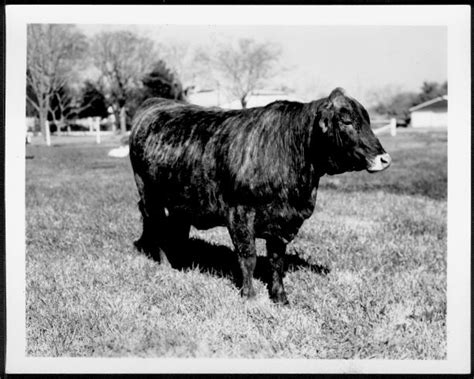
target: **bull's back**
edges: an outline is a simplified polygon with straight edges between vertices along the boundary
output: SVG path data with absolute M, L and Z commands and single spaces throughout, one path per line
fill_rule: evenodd
M 130 147 L 132 163 L 137 169 L 153 171 L 159 168 L 162 170 L 168 167 L 175 169 L 184 168 L 195 163 L 202 157 L 203 149 L 214 132 L 211 124 L 204 122 L 196 122 L 204 116 L 196 114 L 196 109 L 190 109 L 187 105 L 173 101 L 155 100 L 146 103 L 138 113 L 131 133 L 131 143 Z M 145 165 L 140 168 L 140 164 Z
M 215 145 L 212 141 L 218 133 L 226 115 L 223 111 L 214 111 L 170 101 L 154 101 L 146 103 L 136 116 L 130 139 L 130 157 L 135 174 L 142 181 L 145 188 L 159 203 L 167 208 L 196 215 L 200 213 L 207 216 L 222 213 L 223 202 L 219 195 L 219 185 L 216 175 Z

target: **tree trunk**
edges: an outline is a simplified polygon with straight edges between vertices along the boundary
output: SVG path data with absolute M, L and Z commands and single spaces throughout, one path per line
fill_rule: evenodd
M 243 109 L 245 109 L 247 105 L 247 98 L 246 100 L 247 95 L 243 95 L 245 96 L 242 96 L 240 100 L 242 108 Z
M 61 130 L 64 125 L 65 125 L 65 121 L 64 116 L 61 115 L 60 119 L 56 121 L 55 119 L 55 123 L 57 128 L 57 136 L 63 135 Z
M 47 109 L 40 109 L 39 113 L 40 125 L 40 129 L 47 146 L 51 146 L 50 133 L 50 128 L 49 123 L 47 119 Z
M 114 120 L 112 124 L 112 132 L 114 135 L 117 131 L 117 125 L 118 119 L 117 114 L 118 113 L 114 112 Z
M 49 96 L 45 94 L 45 98 L 41 97 L 39 99 L 39 110 L 38 110 L 40 122 L 40 127 L 42 134 L 47 146 L 51 146 L 50 133 L 50 128 L 48 120 L 49 100 Z
M 116 133 L 118 129 L 119 131 L 120 125 L 120 112 L 118 108 L 113 107 L 114 122 L 112 126 L 114 128 L 112 129 L 113 133 Z
M 47 146 L 51 146 L 50 128 L 49 121 L 47 120 L 45 120 L 45 136 L 46 144 Z
M 125 134 L 126 132 L 126 109 L 124 105 L 120 110 L 120 126 L 121 134 Z
M 43 137 L 44 140 L 46 137 L 46 127 L 45 123 L 46 117 L 44 113 L 44 110 L 40 109 L 38 113 L 39 113 L 39 118 L 40 130 Z

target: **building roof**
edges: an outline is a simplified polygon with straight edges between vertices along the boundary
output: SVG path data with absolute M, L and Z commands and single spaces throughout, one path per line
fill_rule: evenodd
M 187 95 L 188 100 L 190 103 L 202 106 L 218 106 L 220 103 L 220 95 L 219 91 L 212 89 L 198 89 L 200 90 L 195 90 L 191 92 Z
M 267 89 L 261 90 L 255 90 L 249 93 L 247 100 L 247 108 L 250 108 L 264 106 L 277 100 L 298 101 L 302 100 L 294 94 L 283 91 Z M 240 109 L 242 108 L 240 100 L 235 100 L 231 102 L 223 105 L 222 104 L 222 108 L 235 109 Z
M 419 110 L 424 108 L 436 106 L 442 106 L 446 105 L 447 108 L 447 102 L 448 98 L 447 95 L 444 95 L 428 101 L 427 101 L 410 108 L 409 111 L 411 112 Z
M 214 89 L 193 89 L 187 96 L 189 102 L 193 104 L 204 106 L 216 106 L 228 109 L 240 109 L 242 108 L 240 100 L 226 101 L 226 96 L 224 92 Z M 260 89 L 258 90 L 254 90 L 249 93 L 247 97 L 247 108 L 264 106 L 276 100 L 303 101 L 293 93 L 280 90 L 268 89 Z

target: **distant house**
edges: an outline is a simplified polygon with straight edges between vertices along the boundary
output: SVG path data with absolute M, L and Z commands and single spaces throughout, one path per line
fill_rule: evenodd
M 425 102 L 413 107 L 409 109 L 411 114 L 411 126 L 415 128 L 420 127 L 447 127 L 447 123 L 448 119 L 447 115 L 448 101 L 447 95 L 445 95 Z
M 188 101 L 193 104 L 210 107 L 215 106 L 227 109 L 241 109 L 241 104 L 240 100 L 234 100 L 226 103 L 224 95 L 221 91 L 213 89 L 200 89 L 198 90 L 194 90 L 187 94 Z M 264 106 L 274 101 L 279 100 L 300 101 L 302 100 L 290 93 L 284 91 L 265 89 L 267 90 L 253 90 L 247 97 L 247 108 Z
M 264 89 L 260 90 L 255 90 L 250 93 L 247 97 L 247 108 L 250 108 L 264 106 L 278 100 L 296 101 L 300 101 L 302 100 L 295 95 L 284 91 L 277 90 L 273 90 Z M 241 109 L 241 103 L 239 100 L 235 100 L 229 103 L 224 104 L 220 107 L 231 109 Z
M 220 91 L 213 89 L 192 89 L 187 95 L 187 100 L 192 104 L 208 107 L 219 106 L 221 102 L 221 95 Z

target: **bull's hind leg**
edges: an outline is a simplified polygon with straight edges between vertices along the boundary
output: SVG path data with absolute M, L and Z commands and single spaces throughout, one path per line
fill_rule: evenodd
M 161 245 L 170 259 L 172 265 L 175 260 L 179 261 L 183 253 L 187 248 L 189 240 L 190 224 L 177 215 L 172 214 L 168 214 L 162 225 L 160 232 L 160 239 Z
M 283 278 L 285 273 L 284 260 L 286 249 L 286 245 L 282 240 L 270 238 L 266 240 L 267 253 L 269 260 L 271 273 L 270 274 L 269 291 L 270 297 L 275 303 L 288 304 L 287 296 L 286 295 L 283 284 Z
M 165 220 L 167 215 L 164 207 L 161 207 L 153 201 L 153 196 L 147 196 L 146 185 L 141 176 L 136 172 L 134 176 L 140 198 L 138 205 L 142 218 L 143 225 L 142 234 L 138 240 L 134 242 L 135 247 L 140 251 L 148 255 L 166 265 L 170 265 L 167 257 L 159 237 Z
M 231 209 L 229 213 L 228 226 L 229 232 L 236 251 L 238 255 L 238 259 L 242 275 L 241 293 L 243 297 L 251 298 L 255 297 L 256 293 L 252 281 L 253 275 L 257 260 L 254 229 L 255 212 L 253 210 L 249 210 L 243 207 L 238 206 Z
M 142 200 L 140 200 L 138 205 L 142 215 L 143 227 L 142 234 L 139 240 L 135 241 L 134 244 L 136 248 L 155 259 L 158 259 L 163 265 L 170 265 L 169 261 L 165 252 L 163 249 L 163 245 L 161 239 L 159 238 L 160 232 L 163 228 L 163 223 L 165 215 L 164 208 L 161 215 L 156 214 L 152 215 L 147 211 Z

